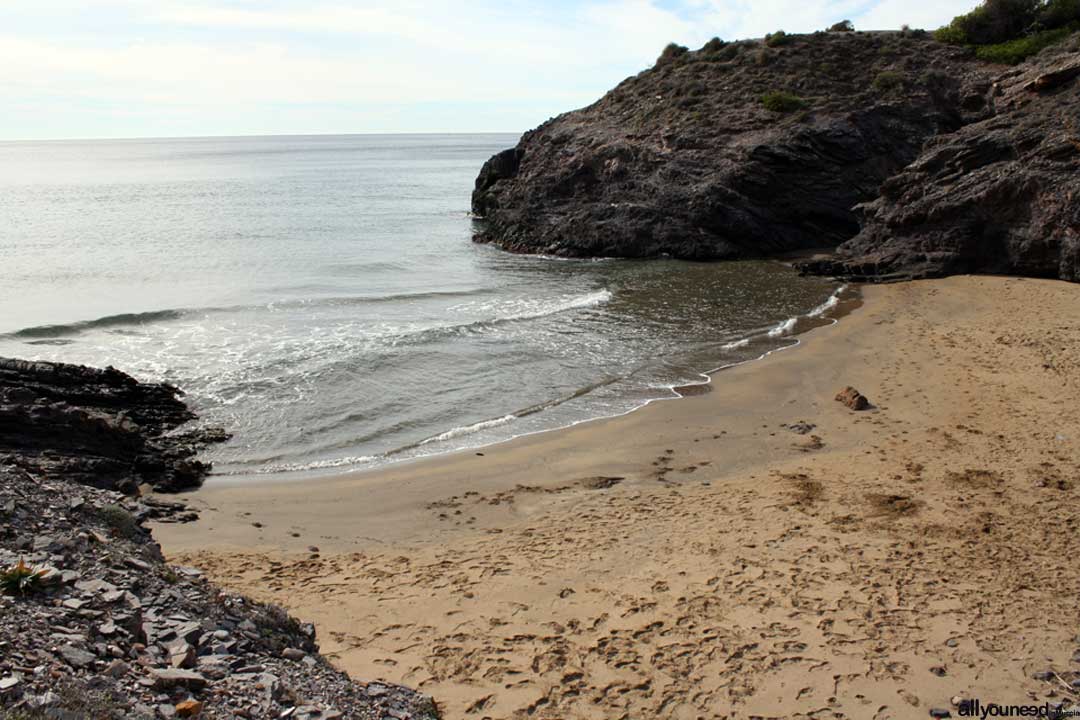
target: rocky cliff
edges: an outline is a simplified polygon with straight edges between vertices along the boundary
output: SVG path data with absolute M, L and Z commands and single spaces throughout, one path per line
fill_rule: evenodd
M 1069 46 L 1048 50 L 1027 64 L 996 76 L 992 86 L 993 116 L 930 140 L 915 161 L 883 184 L 878 198 L 856 208 L 863 226 L 858 234 L 840 246 L 833 258 L 802 264 L 803 270 L 867 280 L 900 279 L 972 272 L 1005 273 L 1080 281 L 1080 40 L 1077 36 Z
M 810 271 L 870 276 L 1006 269 L 1047 275 L 1049 266 L 1074 267 L 1063 257 L 1075 236 L 1075 210 L 1068 206 L 1073 145 L 1066 142 L 1064 96 L 1075 102 L 1075 80 L 1059 78 L 1052 87 L 1026 89 L 1033 78 L 1076 60 L 1076 43 L 1047 51 L 1017 71 L 976 61 L 969 52 L 916 33 L 831 32 L 725 44 L 715 40 L 696 52 L 667 51 L 653 68 L 626 80 L 592 106 L 559 116 L 524 135 L 518 145 L 491 158 L 480 171 L 471 203 L 479 224 L 475 239 L 515 251 L 567 256 L 676 257 L 690 259 L 726 259 L 844 245 L 838 263 L 809 264 Z M 1005 160 L 1031 169 L 1025 180 L 991 190 L 967 174 Z M 1007 213 L 1011 228 L 984 245 L 967 237 L 991 226 Z M 926 198 L 922 212 L 910 211 L 911 195 L 936 177 L 940 193 Z M 982 214 L 982 224 L 965 216 L 981 202 L 1005 206 Z M 938 223 L 937 241 L 915 231 L 924 219 Z M 1045 193 L 1052 177 L 1067 187 L 1063 194 Z M 1013 247 L 1008 262 L 1000 262 L 1001 247 Z M 1013 174 L 1000 165 L 989 174 Z M 902 221 L 906 235 L 893 230 Z M 1023 122 L 1024 132 L 1009 128 Z
M 303 625 L 280 609 L 225 592 L 206 581 L 196 569 L 169 566 L 144 523 L 150 519 L 188 519 L 182 504 L 143 496 L 147 484 L 170 491 L 197 484 L 208 467 L 193 459 L 199 442 L 222 437 L 223 431 L 176 432 L 194 417 L 173 386 L 142 383 L 119 371 L 53 363 L 0 359 L 0 718 L 250 718 L 426 720 L 439 715 L 431 699 L 406 688 L 380 683 L 354 682 L 319 655 L 313 626 Z

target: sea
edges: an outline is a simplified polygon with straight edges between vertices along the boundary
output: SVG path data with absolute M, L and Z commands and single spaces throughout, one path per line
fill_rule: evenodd
M 709 381 L 709 373 L 795 344 L 798 320 L 822 316 L 840 297 L 836 282 L 800 276 L 778 261 L 692 263 L 674 260 L 574 260 L 512 254 L 470 241 L 477 223 L 469 211 L 474 178 L 485 159 L 518 141 L 510 134 L 237 137 L 0 143 L 0 356 L 115 366 L 144 381 L 167 381 L 183 389 L 201 424 L 226 427 L 234 439 L 206 450 L 216 478 L 238 481 L 270 476 L 301 479 L 467 448 L 635 410 Z

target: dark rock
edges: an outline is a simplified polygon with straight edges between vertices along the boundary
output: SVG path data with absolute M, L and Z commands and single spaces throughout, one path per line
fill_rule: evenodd
M 917 160 L 882 185 L 880 197 L 857 208 L 863 222 L 860 233 L 841 245 L 833 257 L 797 264 L 803 271 L 873 281 L 934 277 L 957 273 L 1004 273 L 1080 281 L 1080 128 L 1063 118 L 1080 118 L 1080 35 L 1067 44 L 1044 52 L 998 80 L 994 116 L 930 140 Z
M 626 80 L 594 104 L 551 119 L 484 164 L 476 180 L 471 206 L 478 222 L 474 238 L 512 251 L 560 256 L 674 257 L 697 260 L 758 256 L 839 245 L 834 255 L 795 264 L 803 271 L 861 281 L 889 281 L 967 273 L 1004 273 L 1080 281 L 1080 130 L 1073 119 L 1080 117 L 1080 34 L 1004 73 L 963 49 L 901 34 L 824 33 L 791 37 L 792 43 L 771 49 L 754 40 L 681 54 Z M 793 91 L 806 100 L 803 110 L 785 114 L 764 109 L 762 92 Z M 873 80 L 884 70 L 903 78 L 894 91 L 876 87 Z M 843 73 L 810 72 L 817 66 L 844 67 Z
M 848 386 L 841 391 L 836 395 L 835 400 L 840 402 L 852 410 L 859 411 L 864 410 L 870 407 L 868 399 L 853 387 Z
M 162 491 L 176 491 L 198 486 L 210 467 L 193 458 L 204 444 L 222 439 L 224 431 L 218 429 L 198 430 L 176 435 L 168 434 L 196 417 L 179 398 L 182 391 L 168 384 L 142 383 L 112 367 L 103 370 L 75 365 L 0 358 L 0 459 L 36 474 L 60 474 L 82 483 L 132 494 L 145 482 Z
M 1032 674 L 1032 679 L 1040 681 L 1051 681 L 1055 679 L 1055 674 L 1051 669 L 1046 671 L 1042 671 L 1036 672 Z
M 765 48 L 759 40 L 728 44 L 721 54 L 706 48 L 684 54 L 629 78 L 588 108 L 565 113 L 524 134 L 517 146 L 493 156 L 480 170 L 472 197 L 472 210 L 481 220 L 475 239 L 514 251 L 565 256 L 675 257 L 698 260 L 756 256 L 835 245 L 855 235 L 859 228 L 852 206 L 875 199 L 880 184 L 915 159 L 926 139 L 989 115 L 990 67 L 974 61 L 964 50 L 932 41 L 885 34 L 830 33 L 795 37 L 785 47 Z M 797 92 L 808 104 L 803 111 L 785 114 L 766 110 L 761 95 L 775 90 Z M 894 93 L 875 90 L 874 79 L 885 68 L 901 74 L 905 82 Z M 813 72 L 818 65 L 844 68 L 836 72 Z
M 59 649 L 59 653 L 68 664 L 76 668 L 83 668 L 89 666 L 96 660 L 96 656 L 92 653 L 78 648 L 72 645 L 64 645 Z
M 152 669 L 151 673 L 154 679 L 154 689 L 165 690 L 180 686 L 195 690 L 200 689 L 207 684 L 207 679 L 201 674 L 192 670 L 175 669 Z
M 931 708 L 929 712 L 930 717 L 937 718 L 951 718 L 951 713 L 948 709 L 942 708 Z

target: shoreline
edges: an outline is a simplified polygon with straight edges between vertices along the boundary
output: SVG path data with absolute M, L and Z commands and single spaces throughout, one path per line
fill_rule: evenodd
M 1013 702 L 1045 697 L 1050 686 L 1031 675 L 1069 666 L 1078 601 L 1053 590 L 1080 581 L 1069 529 L 1080 523 L 1072 480 L 1079 471 L 1080 327 L 1074 321 L 1080 288 L 1063 282 L 981 276 L 865 287 L 865 305 L 842 322 L 808 332 L 796 353 L 779 353 L 717 373 L 711 392 L 497 445 L 313 481 L 204 488 L 189 496 L 203 516 L 196 524 L 154 527 L 169 559 L 200 567 L 221 584 L 279 603 L 318 626 L 324 652 L 350 673 L 409 684 L 435 696 L 449 717 L 774 716 L 810 716 L 825 710 L 851 717 L 921 717 L 957 696 Z M 832 398 L 848 384 L 865 393 L 875 407 L 854 413 Z
M 761 328 L 720 347 L 720 352 L 759 343 L 792 341 L 766 348 L 759 354 L 725 363 L 699 372 L 702 382 L 685 382 L 651 388 L 655 392 L 668 391 L 670 395 L 647 398 L 631 408 L 608 414 L 582 418 L 572 421 L 461 447 L 438 450 L 426 454 L 408 455 L 395 460 L 393 456 L 411 451 L 449 435 L 481 426 L 477 433 L 485 430 L 490 422 L 499 424 L 508 418 L 516 420 L 563 404 L 567 399 L 555 399 L 503 417 L 485 419 L 469 425 L 456 427 L 425 439 L 372 456 L 370 462 L 358 463 L 351 457 L 323 461 L 322 466 L 283 470 L 279 469 L 241 473 L 208 474 L 207 479 L 213 488 L 236 487 L 251 485 L 317 481 L 344 476 L 379 472 L 398 465 L 431 460 L 450 455 L 479 451 L 533 435 L 570 430 L 584 424 L 623 417 L 658 402 L 676 400 L 710 392 L 715 376 L 732 368 L 760 361 L 775 353 L 800 347 L 802 335 L 838 322 L 862 305 L 861 284 L 839 283 L 826 300 L 803 313 L 788 318 L 768 328 Z M 568 399 L 581 397 L 580 391 Z M 626 380 L 619 378 L 604 384 Z

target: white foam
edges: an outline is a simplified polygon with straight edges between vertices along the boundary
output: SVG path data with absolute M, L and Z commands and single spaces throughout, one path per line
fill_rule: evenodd
M 807 313 L 807 317 L 819 317 L 838 304 L 840 295 L 847 287 L 847 285 L 843 285 L 832 293 L 827 300 Z
M 292 472 L 300 472 L 309 470 L 326 469 L 365 464 L 377 460 L 381 456 L 371 455 L 351 456 L 304 463 L 287 463 L 271 465 L 254 471 L 258 474 L 266 474 Z M 245 475 L 253 471 L 241 471 L 234 473 L 219 473 L 223 475 L 233 474 Z
M 612 300 L 612 293 L 608 290 L 604 289 L 583 295 L 564 298 L 550 305 L 542 306 L 534 310 L 495 318 L 496 321 L 509 320 L 535 319 L 564 312 L 575 309 L 580 309 L 602 305 Z
M 778 337 L 790 333 L 795 328 L 798 318 L 796 317 L 791 317 L 778 324 L 777 326 L 769 330 L 767 334 L 770 337 Z
M 750 344 L 750 338 L 744 338 L 739 340 L 738 340 L 727 343 L 721 346 L 721 349 L 726 350 L 736 349 L 742 347 L 744 347 Z
M 509 414 L 502 417 L 483 421 L 471 425 L 454 428 L 438 435 L 428 438 L 420 442 L 419 445 L 426 445 L 431 443 L 440 442 L 475 433 L 490 428 L 499 426 L 510 422 L 518 418 L 513 414 Z

